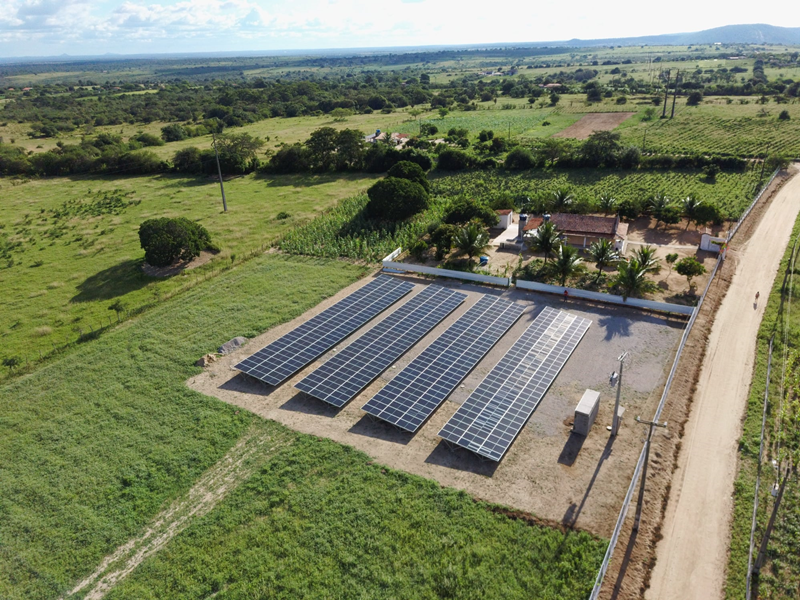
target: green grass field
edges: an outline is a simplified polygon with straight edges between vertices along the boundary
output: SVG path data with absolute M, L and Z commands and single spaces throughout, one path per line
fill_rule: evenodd
M 797 349 L 800 338 L 800 314 L 796 307 L 796 300 L 800 291 L 800 274 L 796 270 L 792 292 L 792 310 L 788 322 L 784 318 L 789 292 L 788 277 L 789 263 L 795 238 L 800 234 L 800 220 L 798 220 L 778 272 L 758 335 L 756 360 L 739 449 L 739 470 L 734 485 L 734 508 L 729 559 L 727 572 L 726 597 L 731 600 L 743 598 L 745 594 L 749 544 L 761 430 L 761 426 L 770 337 L 775 335 L 768 407 L 765 433 L 766 439 L 761 478 L 755 544 L 756 553 L 774 502 L 770 491 L 777 478 L 772 464 L 778 427 L 784 332 L 788 327 L 790 350 Z M 800 486 L 795 476 L 789 481 L 768 548 L 767 561 L 761 573 L 757 598 L 797 599 L 800 586 Z M 791 390 L 796 374 L 789 371 L 787 375 L 788 398 Z
M 251 175 L 227 181 L 226 188 L 229 210 L 223 214 L 218 185 L 212 180 L 166 176 L 123 178 L 108 177 L 34 180 L 20 185 L 9 179 L 0 179 L 0 285 L 4 290 L 4 301 L 0 307 L 0 337 L 3 347 L 0 357 L 15 356 L 28 361 L 80 336 L 118 319 L 109 306 L 119 300 L 129 312 L 155 302 L 188 285 L 208 271 L 230 263 L 235 258 L 274 242 L 281 235 L 369 185 L 369 176 L 313 176 L 309 175 L 266 177 Z M 143 253 L 138 240 L 138 227 L 144 219 L 160 216 L 185 216 L 205 226 L 222 249 L 210 264 L 168 279 L 147 277 L 140 270 Z M 120 197 L 122 206 L 108 206 L 103 198 Z M 4 245 L 16 244 L 20 245 L 3 254 Z M 280 212 L 290 213 L 290 218 L 276 219 Z
M 259 257 L 181 295 L 33 373 L 0 387 L 0 597 L 12 600 L 57 598 L 94 570 L 102 558 L 133 536 L 223 455 L 248 428 L 257 427 L 283 439 L 283 448 L 210 514 L 197 520 L 158 554 L 146 560 L 109 598 L 198 598 L 218 592 L 220 598 L 276 597 L 583 598 L 590 589 L 606 543 L 581 533 L 563 533 L 498 516 L 465 495 L 422 479 L 372 465 L 364 455 L 333 443 L 293 433 L 189 389 L 184 381 L 199 371 L 192 361 L 235 335 L 251 336 L 296 316 L 366 273 L 365 268 L 343 262 L 270 255 Z

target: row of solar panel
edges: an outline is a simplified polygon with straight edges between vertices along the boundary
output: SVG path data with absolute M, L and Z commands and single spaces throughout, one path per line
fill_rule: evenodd
M 500 460 L 515 438 L 589 326 L 589 321 L 547 307 L 438 434 L 443 438 L 493 460 Z M 413 433 L 427 420 L 523 313 L 524 307 L 496 297 L 484 296 L 362 407 L 365 412 Z M 295 385 L 299 390 L 337 407 L 343 407 L 465 300 L 466 295 L 431 284 Z M 237 365 L 236 368 L 273 386 L 283 382 L 413 289 L 409 282 L 381 276 Z

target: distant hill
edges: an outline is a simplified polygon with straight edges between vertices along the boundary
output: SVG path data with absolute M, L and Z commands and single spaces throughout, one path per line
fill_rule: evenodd
M 605 45 L 621 45 L 625 46 L 640 45 L 687 45 L 720 43 L 727 44 L 775 44 L 800 45 L 800 27 L 789 28 L 763 24 L 749 24 L 745 25 L 730 25 L 696 32 L 622 38 L 614 38 L 587 40 L 574 39 L 566 41 L 546 44 L 581 47 Z

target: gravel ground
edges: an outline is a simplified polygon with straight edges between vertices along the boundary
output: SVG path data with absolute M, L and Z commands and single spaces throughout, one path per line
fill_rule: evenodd
M 513 290 L 495 289 L 441 279 L 437 283 L 466 292 L 469 299 L 341 411 L 298 392 L 291 386 L 328 358 L 328 354 L 276 389 L 232 370 L 234 364 L 368 282 L 365 278 L 291 322 L 268 331 L 234 353 L 219 360 L 188 382 L 190 387 L 305 433 L 322 436 L 359 448 L 383 464 L 437 480 L 442 484 L 462 489 L 476 497 L 535 514 L 538 518 L 580 528 L 605 537 L 610 535 L 640 448 L 644 429 L 633 421 L 638 414 L 650 415 L 657 404 L 685 322 L 625 308 L 596 305 L 573 299 L 566 302 L 556 297 Z M 465 450 L 450 450 L 437 436 L 437 432 L 547 304 L 592 320 L 591 327 L 500 464 L 484 460 Z M 368 417 L 359 408 L 462 314 L 483 294 L 499 295 L 529 307 L 526 312 L 422 428 L 414 436 Z M 595 426 L 586 438 L 570 433 L 574 409 L 587 387 L 601 392 L 601 405 Z M 615 392 L 608 384 L 609 374 L 618 369 L 617 356 L 624 351 L 631 352 L 631 362 L 625 366 L 622 403 L 626 410 L 618 439 L 612 441 L 606 428 L 612 417 Z M 406 277 L 418 285 L 412 296 L 431 280 Z M 358 336 L 354 336 L 338 346 L 340 350 Z M 388 310 L 397 308 L 407 297 Z

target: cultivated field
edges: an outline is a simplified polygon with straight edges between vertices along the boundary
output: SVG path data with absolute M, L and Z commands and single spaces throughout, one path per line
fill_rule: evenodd
M 587 139 L 593 133 L 597 131 L 610 131 L 616 128 L 629 118 L 635 114 L 631 112 L 617 112 L 615 113 L 591 113 L 586 115 L 574 124 L 559 132 L 553 134 L 553 137 L 570 138 L 582 140 Z
M 297 391 L 292 386 L 334 353 L 329 353 L 276 389 L 234 371 L 230 367 L 364 283 L 359 282 L 292 322 L 269 331 L 189 381 L 192 388 L 281 423 L 302 432 L 327 437 L 367 452 L 378 462 L 468 491 L 470 495 L 531 513 L 547 521 L 583 529 L 603 537 L 609 537 L 641 446 L 634 416 L 651 414 L 660 396 L 668 369 L 684 323 L 631 310 L 600 307 L 513 290 L 501 291 L 442 280 L 436 284 L 454 287 L 470 295 L 467 301 L 341 411 Z M 547 304 L 593 320 L 591 327 L 518 439 L 500 463 L 488 462 L 465 450 L 451 451 L 438 439 L 437 432 Z M 485 293 L 498 294 L 530 308 L 415 436 L 372 420 L 359 408 Z M 608 386 L 608 375 L 617 368 L 616 356 L 628 350 L 635 358 L 625 371 L 623 403 L 627 410 L 620 437 L 611 443 L 605 427 L 611 421 L 615 391 Z M 572 414 L 586 388 L 600 391 L 602 404 L 595 427 L 587 438 L 570 434 Z M 338 352 L 361 332 L 337 347 Z M 379 315 L 368 327 L 383 319 Z M 409 279 L 424 286 L 424 280 Z

